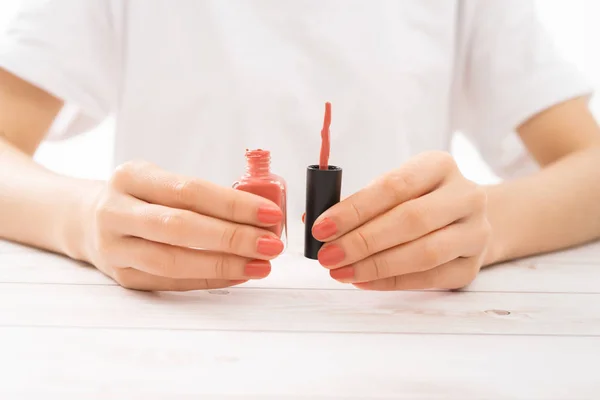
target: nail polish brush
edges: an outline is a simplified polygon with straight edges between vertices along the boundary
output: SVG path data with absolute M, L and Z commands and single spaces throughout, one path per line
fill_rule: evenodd
M 319 251 L 324 243 L 315 239 L 312 234 L 312 228 L 315 222 L 321 214 L 340 201 L 342 181 L 342 168 L 337 166 L 329 165 L 330 144 L 331 105 L 328 101 L 325 105 L 325 113 L 323 125 L 321 132 L 321 142 L 320 159 L 318 165 L 308 165 L 306 175 L 305 235 L 304 256 L 308 258 L 316 260 Z

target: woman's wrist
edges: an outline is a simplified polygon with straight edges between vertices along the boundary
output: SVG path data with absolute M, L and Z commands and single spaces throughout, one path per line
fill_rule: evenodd
M 63 210 L 63 223 L 59 225 L 59 231 L 56 236 L 60 238 L 61 243 L 59 244 L 62 253 L 73 259 L 86 262 L 91 262 L 88 249 L 92 228 L 90 225 L 93 220 L 94 206 L 99 195 L 106 182 L 70 178 L 66 178 L 70 182 L 67 182 L 67 190 L 70 195 Z
M 489 266 L 510 259 L 511 239 L 517 239 L 514 231 L 509 234 L 506 231 L 507 224 L 503 222 L 507 216 L 506 207 L 510 202 L 505 201 L 506 183 L 483 187 L 487 193 L 488 203 L 487 210 L 488 216 L 488 220 L 491 226 L 491 239 L 490 244 L 486 252 L 483 263 L 483 267 Z

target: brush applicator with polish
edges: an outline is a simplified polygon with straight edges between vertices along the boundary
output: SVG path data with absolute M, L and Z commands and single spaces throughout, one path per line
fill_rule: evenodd
M 316 260 L 320 249 L 324 243 L 315 239 L 312 234 L 312 229 L 315 222 L 321 214 L 340 201 L 342 181 L 342 168 L 335 166 L 329 165 L 330 141 L 331 107 L 331 103 L 326 103 L 323 127 L 321 133 L 321 142 L 320 163 L 317 165 L 308 165 L 306 179 L 305 233 L 304 256 L 310 259 Z

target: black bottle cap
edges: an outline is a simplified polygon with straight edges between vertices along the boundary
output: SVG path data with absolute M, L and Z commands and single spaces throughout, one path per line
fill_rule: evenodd
M 330 166 L 325 170 L 321 170 L 318 165 L 311 165 L 307 167 L 306 185 L 305 232 L 305 238 L 304 253 L 305 257 L 316 260 L 319 251 L 324 243 L 315 239 L 312 234 L 312 228 L 317 218 L 324 212 L 340 201 L 342 181 L 342 168 L 335 166 Z

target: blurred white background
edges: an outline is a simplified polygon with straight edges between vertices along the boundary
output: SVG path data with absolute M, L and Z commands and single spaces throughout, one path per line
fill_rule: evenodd
M 600 84 L 600 45 L 597 40 L 600 36 L 600 0 L 537 0 L 540 17 L 553 34 L 559 47 L 567 58 L 575 62 L 598 88 Z M 113 138 L 112 121 L 108 120 L 103 126 L 87 134 L 63 142 L 43 144 L 36 156 L 37 160 L 52 170 L 77 176 L 101 179 L 107 177 L 111 171 Z M 469 178 L 481 183 L 492 182 L 496 179 L 469 144 L 460 136 L 453 142 L 453 151 L 464 174 Z M 0 0 L 0 33 L 15 10 L 20 0 Z M 600 116 L 600 104 L 595 96 L 592 103 L 593 110 L 596 116 Z

